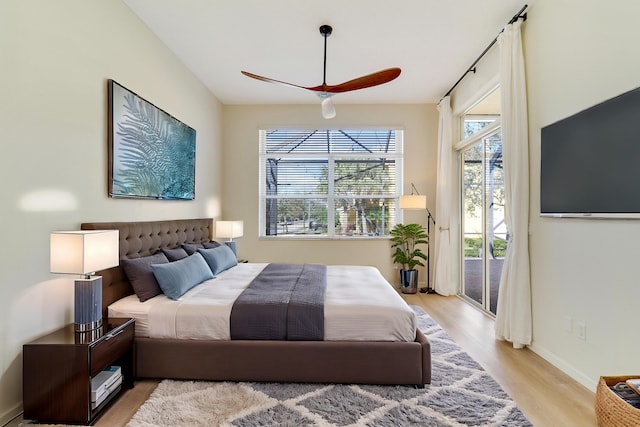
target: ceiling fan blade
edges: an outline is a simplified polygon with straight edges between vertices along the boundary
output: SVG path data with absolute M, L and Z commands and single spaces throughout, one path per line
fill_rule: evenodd
M 331 119 L 335 117 L 336 115 L 336 111 L 331 98 L 332 97 L 328 96 L 322 100 L 321 105 L 321 109 L 323 118 L 327 119 Z
M 314 89 L 294 84 L 274 79 L 257 75 L 246 71 L 241 71 L 242 74 L 249 77 L 262 81 L 266 82 L 279 84 L 308 90 L 314 90 Z
M 401 68 L 390 68 L 353 79 L 346 82 L 335 85 L 323 85 L 308 89 L 317 91 L 321 91 L 331 93 L 341 93 L 349 91 L 357 90 L 387 83 L 393 80 L 399 76 L 401 72 Z
M 397 67 L 386 69 L 363 76 L 335 85 L 326 85 L 327 39 L 332 32 L 332 27 L 328 25 L 322 25 L 319 29 L 324 39 L 324 58 L 323 81 L 321 85 L 311 87 L 307 87 L 257 75 L 246 71 L 240 71 L 246 76 L 258 80 L 271 83 L 275 83 L 288 86 L 317 92 L 322 100 L 321 105 L 322 114 L 325 119 L 330 119 L 336 116 L 335 108 L 331 99 L 331 94 L 340 93 L 362 89 L 387 83 L 397 78 L 401 73 L 401 69 Z

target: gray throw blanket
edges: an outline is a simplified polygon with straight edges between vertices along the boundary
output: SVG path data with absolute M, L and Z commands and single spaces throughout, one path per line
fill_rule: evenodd
M 266 266 L 263 270 L 239 296 L 232 307 L 230 322 L 231 339 L 260 340 L 324 340 L 324 301 L 326 285 L 326 266 L 311 264 L 279 264 L 273 263 Z

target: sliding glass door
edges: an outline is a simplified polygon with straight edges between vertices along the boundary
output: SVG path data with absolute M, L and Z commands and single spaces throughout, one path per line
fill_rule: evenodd
M 502 157 L 502 144 L 500 127 L 494 123 L 478 133 L 477 137 L 461 151 L 462 186 L 461 190 L 462 200 L 461 204 L 463 261 L 462 266 L 462 295 L 485 310 L 495 314 L 499 289 L 499 282 L 506 250 L 507 234 L 504 218 L 504 181 Z

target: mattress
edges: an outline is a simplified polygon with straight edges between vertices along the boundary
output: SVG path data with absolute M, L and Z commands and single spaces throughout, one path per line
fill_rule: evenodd
M 229 320 L 233 302 L 267 264 L 263 263 L 242 263 L 221 273 L 215 278 L 204 282 L 188 291 L 183 297 L 175 301 L 161 294 L 141 304 L 134 294 L 114 302 L 108 308 L 109 317 L 132 317 L 136 319 L 136 337 L 230 340 Z M 414 312 L 376 268 L 368 266 L 327 266 L 327 284 L 325 298 L 325 340 L 336 341 L 396 341 L 411 342 L 415 340 L 416 320 Z

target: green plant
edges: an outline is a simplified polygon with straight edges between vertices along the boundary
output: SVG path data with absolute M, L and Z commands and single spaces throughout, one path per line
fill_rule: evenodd
M 473 238 L 465 237 L 464 242 L 464 257 L 480 257 L 482 252 L 482 238 Z M 491 255 L 494 258 L 504 258 L 506 255 L 506 249 L 507 245 L 506 241 L 498 238 L 494 238 L 493 243 L 490 247 L 492 251 Z
M 411 223 L 413 224 L 397 224 L 390 232 L 392 248 L 396 247 L 393 257 L 394 263 L 401 264 L 403 269 L 412 270 L 419 265 L 424 266 L 421 260 L 427 260 L 427 257 L 417 245 L 424 244 L 428 244 L 428 236 L 424 227 L 419 224 Z

